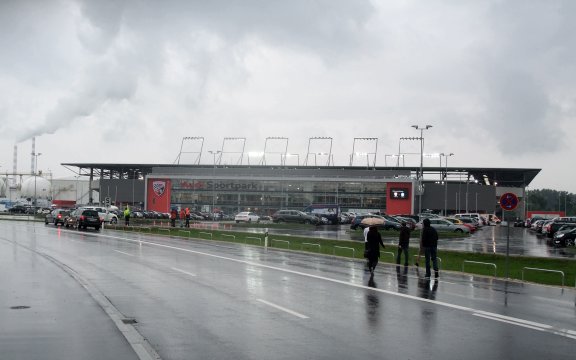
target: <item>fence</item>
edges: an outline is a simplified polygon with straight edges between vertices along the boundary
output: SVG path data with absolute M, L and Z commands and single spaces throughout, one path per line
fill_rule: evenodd
M 468 263 L 473 264 L 486 265 L 493 266 L 494 270 L 494 277 L 498 276 L 497 275 L 497 268 L 496 264 L 492 263 L 482 262 L 474 261 L 464 260 L 462 266 L 462 272 L 464 272 L 465 264 Z

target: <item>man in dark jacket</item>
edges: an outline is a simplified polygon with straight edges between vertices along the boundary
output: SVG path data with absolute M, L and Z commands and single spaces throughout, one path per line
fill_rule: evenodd
M 436 279 L 439 275 L 437 260 L 437 250 L 438 234 L 436 230 L 432 227 L 429 219 L 423 219 L 422 238 L 422 246 L 424 250 L 425 257 L 426 271 L 426 277 L 429 278 L 431 277 L 430 264 L 430 259 L 432 259 L 433 266 L 435 273 Z
M 371 273 L 373 277 L 373 275 L 380 256 L 380 247 L 385 248 L 381 235 L 378 230 L 376 226 L 370 226 L 369 230 L 367 234 L 367 241 L 365 244 L 365 256 L 368 260 L 368 265 Z
M 404 266 L 408 266 L 409 252 L 408 254 L 410 235 L 410 229 L 406 225 L 406 221 L 402 221 L 399 233 L 399 239 L 398 250 L 396 259 L 396 263 L 400 265 L 401 255 L 404 251 Z

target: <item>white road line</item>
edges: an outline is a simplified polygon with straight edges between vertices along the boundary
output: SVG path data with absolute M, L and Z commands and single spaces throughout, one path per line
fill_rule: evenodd
M 113 251 L 129 256 L 135 257 L 135 255 L 121 251 L 117 250 L 113 250 Z
M 257 299 L 257 301 L 258 301 L 272 307 L 277 309 L 283 311 L 300 318 L 303 319 L 308 319 L 309 317 L 299 313 L 283 307 L 264 300 L 262 299 Z
M 481 317 L 487 319 L 506 323 L 531 329 L 541 331 L 547 331 L 544 329 L 536 326 L 532 326 L 518 322 L 507 320 L 500 318 L 483 314 L 477 313 L 473 313 L 472 315 L 479 317 Z
M 197 275 L 180 269 L 176 268 L 172 267 L 174 268 L 171 268 L 172 270 L 177 271 L 190 276 L 194 277 Z
M 448 308 L 467 312 L 473 315 L 476 314 L 495 320 L 506 320 L 515 325 L 522 326 L 521 324 L 537 324 L 539 330 L 569 338 L 576 339 L 572 334 L 574 330 L 566 329 L 558 329 L 546 324 L 542 324 L 512 317 L 506 317 L 502 315 L 444 302 L 396 292 L 388 290 L 375 288 L 365 285 L 357 284 L 347 281 L 339 280 L 292 270 L 277 267 L 249 261 L 236 259 L 189 249 L 182 248 L 170 245 L 156 243 L 148 241 L 144 241 L 115 236 L 98 234 L 94 236 L 100 237 L 109 238 L 136 243 L 141 243 L 153 246 L 181 251 L 220 259 L 249 265 L 258 267 L 271 269 L 279 271 L 340 284 L 353 287 L 388 294 L 394 296 L 410 299 L 416 301 L 429 303 Z

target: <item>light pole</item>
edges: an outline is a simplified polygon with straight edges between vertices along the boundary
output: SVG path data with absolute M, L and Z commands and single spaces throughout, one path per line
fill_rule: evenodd
M 445 184 L 444 191 L 444 216 L 447 216 L 447 185 L 448 187 L 447 177 L 448 159 L 449 157 L 454 155 L 454 153 L 451 153 L 447 154 L 441 153 L 440 156 L 440 160 L 444 155 L 445 159 L 445 167 L 444 186 Z
M 431 126 L 433 125 L 427 125 L 421 126 L 417 125 L 413 125 L 411 126 L 417 130 L 420 130 L 420 141 L 421 145 L 420 154 L 420 167 L 419 176 L 417 177 L 418 181 L 419 199 L 419 213 L 422 213 L 422 195 L 423 187 L 422 189 L 423 167 L 423 158 L 424 144 L 423 131 L 433 127 Z
M 220 150 L 216 150 L 214 151 L 208 151 L 209 153 L 213 155 L 213 178 L 215 178 L 216 160 L 216 156 L 222 152 Z M 213 220 L 215 220 L 214 218 L 215 198 L 215 185 L 213 182 L 212 189 L 212 207 L 211 211 Z
M 80 176 L 78 175 L 76 176 L 74 176 L 76 180 L 75 191 L 76 189 L 76 197 L 75 201 L 77 205 L 78 203 L 78 191 L 79 181 L 78 181 Z
M 37 170 L 38 156 L 42 155 L 42 153 L 33 153 L 34 158 L 35 156 L 34 167 L 34 204 L 33 202 L 34 208 L 34 213 L 36 213 L 37 209 L 36 210 L 37 202 Z

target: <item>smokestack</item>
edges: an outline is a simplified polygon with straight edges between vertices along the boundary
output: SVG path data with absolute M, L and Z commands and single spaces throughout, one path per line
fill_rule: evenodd
M 31 169 L 30 173 L 33 174 L 34 174 L 35 170 L 35 137 L 32 137 L 32 144 L 31 161 Z
M 16 176 L 17 170 L 17 146 L 15 143 L 14 147 L 13 162 L 13 175 Z

